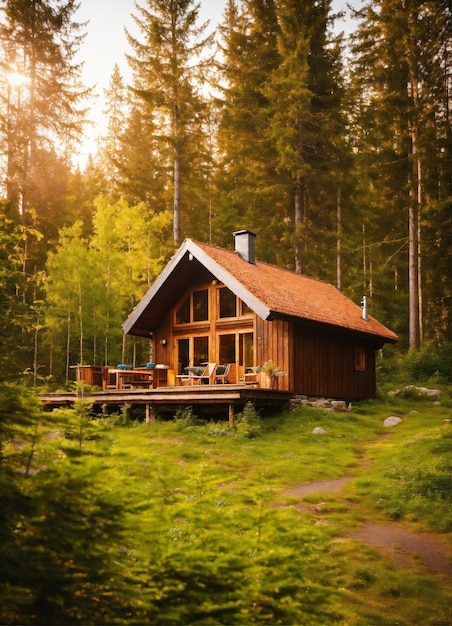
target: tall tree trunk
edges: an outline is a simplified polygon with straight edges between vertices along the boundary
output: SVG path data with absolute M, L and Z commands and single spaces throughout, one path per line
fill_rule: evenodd
M 66 374 L 65 378 L 67 384 L 69 380 L 70 356 L 71 331 L 71 317 L 70 300 L 68 296 L 67 322 L 66 347 Z
M 173 238 L 176 245 L 180 243 L 181 232 L 180 223 L 180 211 L 181 189 L 181 159 L 179 133 L 179 118 L 178 95 L 177 89 L 176 87 L 174 98 L 175 102 L 173 114 L 173 137 L 174 147 L 173 198 L 173 210 L 174 214 L 173 221 Z
M 341 291 L 342 289 L 342 283 L 341 260 L 341 248 L 342 226 L 342 217 L 341 194 L 341 190 L 339 184 L 337 190 L 336 211 L 337 233 L 337 244 L 336 267 L 336 285 L 338 290 Z
M 362 224 L 362 262 L 363 278 L 363 282 L 364 292 L 367 293 L 367 266 L 366 243 L 366 233 L 365 224 Z
M 83 317 L 82 294 L 82 288 L 80 279 L 79 278 L 78 287 L 78 296 L 79 302 L 78 300 L 79 322 L 79 347 L 80 353 L 79 360 L 80 364 L 84 365 L 83 356 Z
M 174 213 L 173 234 L 174 243 L 177 245 L 180 243 L 181 234 L 180 223 L 180 209 L 181 187 L 180 159 L 180 157 L 176 148 L 175 150 L 174 163 L 174 204 L 173 209 Z
M 410 203 L 408 217 L 409 247 L 409 349 L 417 349 L 419 345 L 419 325 L 420 321 L 419 310 L 419 291 L 420 287 L 419 272 L 419 242 L 418 238 L 420 225 L 419 220 L 420 181 L 419 177 L 420 169 L 418 146 L 418 133 L 419 88 L 418 71 L 416 61 L 415 38 L 414 27 L 410 15 L 409 22 L 409 49 L 408 56 L 409 78 L 409 95 L 412 101 L 413 109 L 409 123 L 411 155 L 410 153 L 411 169 L 409 183 L 409 189 Z
M 422 178 L 421 161 L 419 157 L 417 160 L 418 174 L 417 178 L 418 198 L 418 210 L 417 247 L 418 269 L 417 273 L 418 277 L 418 310 L 419 332 L 419 347 L 423 347 L 424 338 L 423 317 L 423 305 L 422 282 L 422 249 L 421 240 L 422 236 L 421 229 L 421 218 L 422 196 Z
M 304 210 L 303 205 L 303 183 L 302 179 L 299 175 L 296 180 L 294 199 L 294 215 L 295 237 L 295 272 L 301 274 L 303 271 L 303 258 L 301 241 Z
M 417 236 L 416 213 L 413 201 L 411 199 L 408 211 L 409 251 L 409 265 L 408 269 L 409 275 L 409 347 L 415 350 L 418 346 L 418 286 L 417 273 L 418 269 L 417 264 Z

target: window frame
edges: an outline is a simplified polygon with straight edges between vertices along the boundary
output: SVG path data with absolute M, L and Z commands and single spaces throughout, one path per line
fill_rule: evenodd
M 217 304 L 216 308 L 217 314 L 217 320 L 227 320 L 238 319 L 244 317 L 250 317 L 253 313 L 252 309 L 237 295 L 225 285 L 223 284 L 217 287 L 217 295 L 216 300 Z M 235 298 L 235 315 L 231 316 L 221 316 L 221 290 L 227 289 Z
M 210 321 L 210 291 L 208 287 L 200 287 L 202 288 L 193 289 L 187 294 L 180 301 L 174 310 L 174 327 L 181 328 L 194 324 L 204 324 Z M 195 293 L 204 292 L 206 292 L 206 299 L 207 315 L 205 319 L 195 319 Z M 178 313 L 185 304 L 188 299 L 189 303 L 189 320 L 185 322 L 178 322 Z
M 354 355 L 354 365 L 355 371 L 365 372 L 366 370 L 366 354 L 364 348 L 355 348 Z

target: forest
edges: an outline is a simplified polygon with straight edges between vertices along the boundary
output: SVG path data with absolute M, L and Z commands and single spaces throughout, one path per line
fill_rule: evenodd
M 84 166 L 76 165 L 93 87 L 83 83 L 80 61 L 87 25 L 77 20 L 78 0 L 0 0 L 0 624 L 117 624 L 295 624 L 351 626 L 446 626 L 450 623 L 451 491 L 451 305 L 452 159 L 451 95 L 452 11 L 450 0 L 363 0 L 348 8 L 353 24 L 351 36 L 342 35 L 332 0 L 228 0 L 218 28 L 202 23 L 197 0 L 138 0 L 134 4 L 134 34 L 127 33 L 131 81 L 125 81 L 114 58 L 104 96 L 107 129 Z M 74 366 L 147 362 L 152 346 L 148 340 L 123 335 L 122 324 L 186 237 L 229 248 L 234 230 L 256 232 L 256 258 L 331 283 L 357 303 L 366 295 L 370 313 L 398 334 L 399 342 L 378 354 L 378 395 L 340 414 L 302 406 L 263 417 L 249 404 L 229 423 L 197 418 L 190 407 L 179 408 L 171 419 L 146 423 L 127 406 L 96 420 L 82 384 L 74 406 L 44 412 L 38 393 L 74 388 Z M 437 548 L 439 568 L 430 568 L 420 553 L 383 550 L 358 538 L 365 526 L 401 529 Z M 297 484 L 346 479 L 343 491 L 296 498 L 286 491 Z M 394 395 L 395 386 L 421 382 L 435 386 L 436 403 L 410 386 L 406 396 Z M 401 423 L 389 431 L 382 420 L 396 413 Z
M 77 146 L 90 114 L 87 105 L 91 87 L 82 83 L 77 54 L 83 47 L 86 24 L 78 22 L 76 0 L 3 0 L 0 4 L 0 145 L 1 187 L 0 216 L 1 380 L 35 388 L 69 384 L 74 365 L 128 362 L 149 355 L 149 344 L 122 335 L 121 325 L 186 236 L 229 248 L 232 232 L 243 227 L 257 233 L 256 258 L 330 282 L 358 303 L 366 294 L 371 314 L 399 334 L 398 351 L 427 350 L 445 354 L 450 347 L 452 172 L 451 92 L 452 14 L 449 0 L 382 0 L 362 3 L 350 13 L 355 26 L 349 38 L 339 32 L 331 0 L 228 0 L 222 20 L 214 32 L 199 20 L 199 3 L 192 0 L 147 0 L 135 5 L 136 35 L 127 34 L 132 81 L 128 85 L 115 64 L 105 94 L 106 132 L 84 168 L 76 167 Z

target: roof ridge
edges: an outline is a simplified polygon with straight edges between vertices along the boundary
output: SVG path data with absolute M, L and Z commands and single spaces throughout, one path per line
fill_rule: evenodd
M 260 260 L 256 257 L 255 265 L 264 265 L 273 269 L 284 271 L 299 277 L 305 278 L 309 280 L 316 281 L 323 284 L 333 288 L 342 293 L 332 284 L 328 281 L 320 278 L 310 276 L 306 274 L 297 272 L 288 268 L 270 263 L 265 261 Z M 196 240 L 191 238 L 187 238 L 187 241 L 190 241 L 197 245 L 210 247 L 237 256 L 237 252 L 234 251 L 215 244 L 207 243 Z

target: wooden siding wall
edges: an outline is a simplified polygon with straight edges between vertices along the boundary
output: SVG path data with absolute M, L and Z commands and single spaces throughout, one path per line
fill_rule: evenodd
M 369 345 L 365 345 L 357 338 L 355 343 L 352 336 L 342 335 L 311 326 L 296 324 L 294 335 L 294 383 L 293 392 L 315 396 L 322 396 L 349 400 L 367 398 L 374 396 L 376 391 L 375 384 L 375 349 Z M 355 371 L 355 348 L 362 348 L 365 353 L 365 371 Z
M 286 321 L 278 320 L 267 322 L 256 316 L 255 344 L 256 352 L 255 358 L 256 360 L 256 365 L 262 365 L 267 361 L 271 359 L 280 369 L 286 372 L 287 376 L 282 376 L 278 379 L 279 389 L 292 391 L 293 387 L 293 366 L 291 333 L 292 331 L 292 324 Z
M 175 342 L 172 330 L 172 326 L 171 322 L 172 316 L 168 315 L 153 336 L 153 347 L 154 352 L 153 357 L 155 362 L 167 365 L 176 372 L 177 367 L 175 367 L 175 355 L 176 349 Z M 161 342 L 164 338 L 167 343 L 163 346 Z

